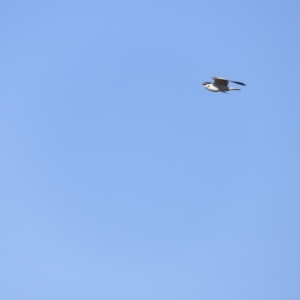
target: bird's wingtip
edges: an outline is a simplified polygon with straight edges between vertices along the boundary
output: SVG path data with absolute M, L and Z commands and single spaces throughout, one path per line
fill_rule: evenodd
M 233 82 L 240 85 L 246 86 L 246 84 L 242 82 L 235 81 L 231 81 Z

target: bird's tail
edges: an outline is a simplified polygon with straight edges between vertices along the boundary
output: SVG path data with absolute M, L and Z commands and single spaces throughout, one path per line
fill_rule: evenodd
M 229 89 L 232 90 L 238 90 L 238 91 L 242 89 L 230 87 Z

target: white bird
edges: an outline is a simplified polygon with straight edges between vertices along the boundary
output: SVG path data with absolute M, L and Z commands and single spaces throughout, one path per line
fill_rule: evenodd
M 229 81 L 237 84 L 245 86 L 245 84 L 241 82 L 233 81 L 224 78 L 218 77 L 213 77 L 211 78 L 215 81 L 213 83 L 209 82 L 204 82 L 202 83 L 205 87 L 208 90 L 214 92 L 222 92 L 226 93 L 227 91 L 236 90 L 241 90 L 238 88 L 228 87 L 228 83 Z

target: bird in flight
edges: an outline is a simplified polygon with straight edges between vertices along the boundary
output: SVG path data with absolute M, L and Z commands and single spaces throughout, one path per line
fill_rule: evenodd
M 245 84 L 241 82 L 229 80 L 224 78 L 218 77 L 213 77 L 211 78 L 215 81 L 213 83 L 211 82 L 204 82 L 202 83 L 205 87 L 208 90 L 214 92 L 222 92 L 226 93 L 227 91 L 236 90 L 241 90 L 238 88 L 228 87 L 228 83 L 231 82 L 241 85 L 245 86 Z

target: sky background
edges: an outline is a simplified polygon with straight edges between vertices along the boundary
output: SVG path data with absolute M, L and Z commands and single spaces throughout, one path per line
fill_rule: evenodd
M 175 1 L 96 1 L 86 0 L 2 1 L 0 13 L 1 50 L 0 127 L 0 246 L 0 298 L 6 300 L 100 299 L 107 300 L 187 300 L 191 299 L 220 300 L 300 299 L 300 180 L 299 101 L 300 1 Z M 209 92 L 200 83 L 219 76 L 247 83 L 242 91 L 226 94 Z

